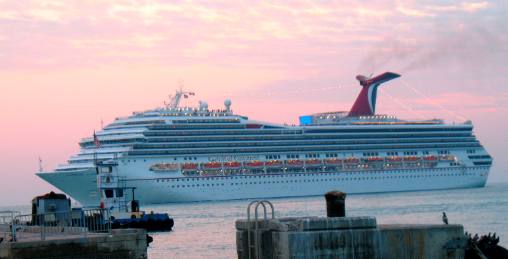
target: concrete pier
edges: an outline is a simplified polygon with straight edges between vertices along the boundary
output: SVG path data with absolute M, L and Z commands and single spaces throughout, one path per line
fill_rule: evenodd
M 0 245 L 0 259 L 27 258 L 70 258 L 74 259 L 89 258 L 134 258 L 147 258 L 147 242 L 146 231 L 143 229 L 118 229 L 110 231 L 112 233 L 89 233 L 85 236 L 71 233 L 67 234 L 64 233 L 59 235 L 50 237 L 45 240 L 40 240 L 40 235 L 18 235 L 18 242 L 13 242 L 3 241 Z
M 238 258 L 354 258 L 358 259 L 365 258 L 395 258 L 399 259 L 408 258 L 426 258 L 430 259 L 449 258 L 464 258 L 464 233 L 462 225 L 377 225 L 375 217 L 303 217 L 301 218 L 284 218 L 264 220 L 259 220 L 257 230 L 254 221 L 240 220 L 236 221 L 237 237 L 237 248 Z
M 268 201 L 252 201 L 247 208 L 247 220 L 236 220 L 236 238 L 238 258 L 244 259 L 279 258 L 283 259 L 296 258 L 314 258 L 369 259 L 373 258 L 386 259 L 403 259 L 407 258 L 430 259 L 455 259 L 464 258 L 465 254 L 466 239 L 462 225 L 410 225 L 406 224 L 396 225 L 377 225 L 375 217 L 346 217 L 345 204 L 346 193 L 338 191 L 331 191 L 325 194 L 327 213 L 327 217 L 299 217 L 275 218 L 274 205 Z M 263 218 L 259 219 L 258 207 L 263 209 Z M 270 209 L 272 217 L 268 218 L 267 209 Z M 254 207 L 254 219 L 250 216 Z

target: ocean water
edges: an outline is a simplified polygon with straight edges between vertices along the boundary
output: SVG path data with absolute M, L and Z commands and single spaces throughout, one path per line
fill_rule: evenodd
M 508 183 L 494 183 L 482 188 L 432 191 L 388 193 L 357 195 L 349 195 L 346 200 L 346 212 L 348 216 L 376 216 L 378 224 L 395 223 L 441 223 L 441 215 L 444 210 L 447 214 L 450 222 L 464 225 L 465 230 L 472 233 L 485 234 L 489 232 L 496 232 L 500 237 L 500 244 L 508 248 Z M 154 241 L 148 249 L 149 258 L 236 258 L 236 232 L 234 223 L 236 219 L 246 218 L 246 210 L 249 200 L 237 200 L 233 201 L 213 202 L 143 206 L 143 211 L 168 212 L 175 220 L 174 231 L 153 233 Z M 269 199 L 274 204 L 276 217 L 299 216 L 326 216 L 326 210 L 324 197 L 301 197 L 299 198 L 287 198 Z M 13 209 L 25 212 L 29 211 L 30 206 L 0 207 L 0 210 Z
M 496 232 L 500 237 L 500 244 L 508 248 L 508 183 L 494 183 L 482 188 L 432 191 L 388 193 L 357 195 L 349 195 L 346 200 L 346 212 L 348 216 L 376 216 L 378 224 L 391 223 L 441 223 L 442 212 L 446 211 L 450 223 L 462 224 L 467 232 L 480 233 Z M 162 233 L 153 233 L 154 241 L 148 249 L 149 258 L 236 258 L 235 219 L 246 218 L 246 209 L 249 203 L 248 199 L 232 201 L 147 206 L 143 209 L 147 211 L 167 212 L 175 219 L 174 231 Z M 304 197 L 302 198 L 290 198 L 268 199 L 274 204 L 276 217 L 297 216 L 326 216 L 326 209 L 324 197 Z

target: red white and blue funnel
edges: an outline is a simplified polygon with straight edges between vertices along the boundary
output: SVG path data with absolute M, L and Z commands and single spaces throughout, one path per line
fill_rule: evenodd
M 377 89 L 379 85 L 393 79 L 400 77 L 401 75 L 390 72 L 386 72 L 373 78 L 371 78 L 361 75 L 359 75 L 355 78 L 361 83 L 359 84 L 363 87 L 351 109 L 348 116 L 367 116 L 375 114 L 375 110 L 377 93 Z

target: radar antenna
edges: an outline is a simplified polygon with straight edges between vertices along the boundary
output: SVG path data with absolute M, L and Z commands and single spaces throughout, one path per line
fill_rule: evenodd
M 187 98 L 190 96 L 194 96 L 195 94 L 194 92 L 186 91 L 183 90 L 183 81 L 180 80 L 179 83 L 179 88 L 180 89 L 176 90 L 175 95 L 169 95 L 170 102 L 169 103 L 165 103 L 167 108 L 178 108 L 180 101 L 182 97 Z
M 43 166 L 41 157 L 39 156 L 38 158 L 39 162 L 38 160 L 39 164 L 39 172 L 43 172 Z

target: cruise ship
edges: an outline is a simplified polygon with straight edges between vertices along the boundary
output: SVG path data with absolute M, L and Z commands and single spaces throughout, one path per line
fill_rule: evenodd
M 458 124 L 449 124 L 437 119 L 413 121 L 398 119 L 394 116 L 375 114 L 377 90 L 380 85 L 401 76 L 395 73 L 387 72 L 374 77 L 356 76 L 361 86 L 360 93 L 349 112 L 329 112 L 299 116 L 300 124 L 291 126 L 252 120 L 245 116 L 236 114 L 231 110 L 231 100 L 226 100 L 222 109 L 209 109 L 206 102 L 200 101 L 198 107 L 179 107 L 180 100 L 195 94 L 177 89 L 170 102 L 161 107 L 118 118 L 101 130 L 79 141 L 80 152 L 51 172 L 38 172 L 37 175 L 85 206 L 97 206 L 101 197 L 121 197 L 124 193 L 112 189 L 99 192 L 97 185 L 99 168 L 122 180 L 125 185 L 136 189 L 136 199 L 145 204 L 304 196 L 320 195 L 331 190 L 341 190 L 348 193 L 372 193 L 481 187 L 485 185 L 493 160 L 473 133 L 473 124 L 469 121 Z

